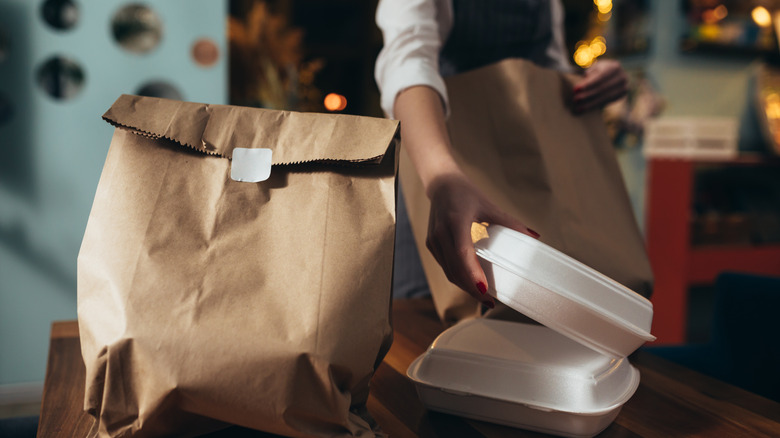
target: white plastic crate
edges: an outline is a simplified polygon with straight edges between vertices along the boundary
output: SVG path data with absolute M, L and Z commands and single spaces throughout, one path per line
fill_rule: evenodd
M 738 122 L 736 118 L 730 117 L 668 117 L 651 120 L 645 128 L 644 155 L 649 158 L 666 158 L 705 159 L 722 160 L 734 158 L 738 155 Z

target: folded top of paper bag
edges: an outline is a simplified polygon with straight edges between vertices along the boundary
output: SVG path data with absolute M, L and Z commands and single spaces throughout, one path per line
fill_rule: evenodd
M 273 150 L 273 165 L 279 165 L 323 161 L 343 161 L 357 163 L 377 163 L 386 152 L 389 144 L 398 131 L 398 122 L 385 119 L 361 117 L 355 116 L 268 110 L 259 108 L 241 108 L 233 106 L 204 104 L 130 95 L 122 95 L 102 117 L 112 125 L 132 129 L 138 133 L 158 138 L 166 138 L 204 153 L 231 158 L 234 148 L 267 148 Z M 257 129 L 268 125 L 278 125 L 280 129 Z

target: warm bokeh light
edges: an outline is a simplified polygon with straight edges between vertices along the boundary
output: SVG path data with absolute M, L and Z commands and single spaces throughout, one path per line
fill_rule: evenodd
M 345 109 L 347 105 L 347 100 L 344 96 L 334 93 L 330 93 L 325 96 L 323 104 L 328 111 L 341 111 Z
M 591 42 L 590 47 L 590 51 L 597 57 L 603 55 L 606 51 L 606 41 L 604 37 L 598 36 Z
M 762 92 L 764 99 L 763 98 L 764 110 L 769 130 L 772 136 L 777 143 L 780 144 L 780 95 L 775 89 L 769 89 Z
M 728 14 L 728 10 L 725 5 L 720 5 L 712 9 L 705 10 L 702 14 L 702 22 L 709 24 L 713 24 L 718 22 L 724 19 Z
M 721 4 L 714 9 L 714 15 L 718 20 L 722 20 L 723 19 L 728 15 L 728 11 L 726 7 L 726 6 Z
M 715 41 L 719 39 L 722 33 L 722 29 L 718 25 L 714 24 L 704 24 L 699 27 L 699 35 L 702 40 L 707 41 Z
M 611 12 L 612 8 L 612 0 L 594 0 L 594 3 L 598 10 L 600 14 L 607 14 Z
M 762 27 L 766 27 L 770 26 L 772 22 L 770 13 L 766 8 L 762 6 L 758 6 L 753 9 L 751 13 L 752 18 L 756 24 Z
M 775 92 L 770 92 L 765 99 L 765 112 L 768 119 L 775 121 L 780 118 L 780 95 Z
M 606 41 L 604 37 L 599 35 L 595 37 L 589 42 L 585 41 L 581 41 L 577 43 L 575 52 L 573 56 L 574 62 L 579 66 L 583 68 L 589 67 L 600 56 L 607 52 Z

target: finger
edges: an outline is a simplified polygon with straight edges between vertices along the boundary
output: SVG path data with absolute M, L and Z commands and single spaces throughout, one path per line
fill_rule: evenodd
M 573 104 L 575 113 L 581 113 L 594 108 L 600 108 L 606 106 L 606 105 L 624 97 L 627 93 L 627 89 L 625 85 L 621 84 L 613 84 L 610 86 L 606 86 L 599 93 L 595 93 L 589 97 L 576 99 Z
M 440 223 L 429 230 L 428 243 L 429 249 L 433 249 L 440 256 L 437 260 L 444 271 L 449 281 L 461 288 L 477 300 L 490 307 L 494 305 L 492 298 L 485 294 L 487 287 L 485 276 L 477 260 L 470 235 L 470 221 L 468 221 L 468 228 L 459 220 L 453 223 Z
M 604 77 L 613 74 L 617 70 L 610 67 L 610 65 L 604 62 L 598 62 L 584 71 L 582 78 L 574 87 L 573 90 L 576 93 L 582 90 L 585 90 L 590 88 L 600 81 Z
M 612 75 L 599 77 L 599 79 L 585 87 L 581 88 L 574 92 L 573 96 L 573 101 L 576 103 L 587 101 L 606 93 L 611 93 L 617 90 L 619 90 L 624 93 L 627 91 L 628 79 L 624 74 L 616 74 Z
M 453 251 L 449 253 L 454 256 L 447 262 L 452 271 L 454 282 L 484 304 L 491 308 L 495 305 L 491 296 L 487 294 L 488 285 L 486 277 L 479 262 L 471 239 L 470 230 L 464 233 L 457 233 L 452 241 L 453 243 Z
M 597 75 L 610 74 L 623 71 L 622 65 L 619 61 L 610 59 L 605 59 L 596 61 L 593 65 L 585 70 L 584 73 L 586 77 Z
M 539 233 L 529 227 L 513 216 L 494 206 L 489 207 L 479 219 L 479 222 L 486 222 L 490 224 L 500 225 L 528 235 L 537 239 L 541 238 L 540 237 Z
M 601 95 L 597 96 L 590 100 L 577 103 L 575 106 L 575 112 L 581 113 L 597 108 L 601 108 L 625 96 L 626 92 L 623 90 L 615 89 Z
M 585 71 L 583 79 L 574 87 L 573 91 L 575 96 L 584 92 L 591 91 L 599 87 L 602 83 L 607 82 L 615 78 L 620 78 L 627 82 L 627 76 L 625 72 L 622 68 L 619 62 L 609 60 L 597 62 L 597 63 Z

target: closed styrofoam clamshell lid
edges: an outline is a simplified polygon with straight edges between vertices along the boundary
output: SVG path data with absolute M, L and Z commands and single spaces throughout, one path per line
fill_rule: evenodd
M 488 280 L 490 294 L 505 304 L 552 329 L 594 350 L 613 358 L 626 357 L 644 343 L 656 339 L 650 333 L 653 311 L 652 302 L 601 273 L 534 238 L 501 226 L 492 225 L 487 228 L 488 237 L 475 243 L 475 249 Z
M 442 333 L 427 350 L 409 367 L 407 374 L 414 383 L 464 395 L 463 414 L 469 414 L 466 402 L 469 397 L 483 397 L 511 402 L 543 411 L 555 411 L 588 416 L 602 415 L 619 408 L 632 396 L 639 384 L 639 372 L 625 359 L 612 359 L 579 344 L 543 326 L 487 319 L 474 319 L 459 323 Z

